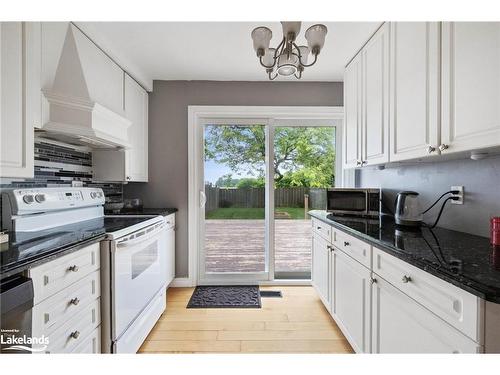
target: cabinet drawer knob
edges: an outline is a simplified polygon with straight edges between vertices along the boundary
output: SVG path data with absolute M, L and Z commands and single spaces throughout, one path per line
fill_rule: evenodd
M 404 275 L 402 279 L 402 282 L 405 283 L 411 282 L 412 280 L 410 276 Z
M 79 269 L 80 268 L 76 265 L 73 265 L 69 267 L 68 270 L 69 271 L 73 272 L 77 272 Z
M 427 153 L 430 154 L 436 151 L 436 148 L 432 146 L 429 145 L 427 148 Z
M 316 227 L 318 228 L 316 229 L 321 230 L 321 227 L 319 226 Z
M 449 145 L 445 144 L 441 144 L 439 147 L 439 150 L 442 151 L 443 151 L 449 148 Z
M 375 278 L 371 278 L 370 280 L 371 284 L 373 284 L 377 283 L 377 279 Z
M 361 166 L 362 164 L 363 163 L 359 160 L 356 161 L 356 166 Z
M 79 304 L 80 300 L 78 298 L 74 298 L 70 300 L 70 304 L 75 305 L 75 306 Z
M 350 243 L 346 241 L 344 241 L 344 246 L 350 246 Z
M 74 339 L 78 339 L 79 335 L 80 337 L 80 333 L 79 331 L 75 331 L 71 333 L 70 336 L 70 337 Z
M 327 245 L 327 249 L 331 251 L 334 251 L 334 247 L 330 245 Z

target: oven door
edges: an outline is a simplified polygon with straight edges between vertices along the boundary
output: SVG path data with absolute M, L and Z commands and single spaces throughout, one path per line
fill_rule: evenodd
M 152 300 L 159 290 L 166 287 L 166 267 L 167 228 L 165 222 L 161 222 L 114 241 L 111 252 L 112 292 L 111 298 L 113 315 L 112 324 L 112 335 L 114 340 L 118 339 L 148 305 Z

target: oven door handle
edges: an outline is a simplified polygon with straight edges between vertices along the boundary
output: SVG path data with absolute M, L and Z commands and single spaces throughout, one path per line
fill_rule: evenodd
M 144 234 L 142 235 L 138 238 L 130 240 L 127 239 L 117 242 L 116 246 L 119 248 L 131 246 L 144 242 L 151 240 L 151 238 L 155 237 L 159 234 L 166 228 L 166 224 L 162 224 L 159 228 L 154 231 L 148 233 L 146 230 L 143 230 Z

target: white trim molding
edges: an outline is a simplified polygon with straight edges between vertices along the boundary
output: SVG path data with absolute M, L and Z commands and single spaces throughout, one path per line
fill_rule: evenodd
M 188 246 L 189 276 L 181 282 L 174 281 L 172 286 L 196 286 L 198 282 L 199 242 L 199 202 L 199 192 L 201 188 L 197 176 L 201 167 L 200 162 L 201 158 L 200 151 L 200 128 L 209 120 L 219 123 L 223 123 L 229 120 L 247 120 L 252 119 L 266 121 L 263 123 L 278 125 L 286 123 L 292 125 L 295 121 L 300 120 L 310 123 L 310 119 L 317 124 L 318 120 L 330 121 L 344 119 L 344 108 L 337 106 L 328 107 L 324 106 L 188 106 Z M 284 281 L 270 279 L 264 284 L 273 283 L 277 286 Z M 341 161 L 338 157 L 336 167 L 341 168 Z M 340 129 L 336 136 L 339 137 L 342 133 Z M 342 143 L 337 141 L 337 145 Z
M 182 287 L 190 287 L 195 286 L 192 281 L 189 277 L 184 277 L 180 278 L 175 278 L 169 285 L 169 287 L 179 288 Z

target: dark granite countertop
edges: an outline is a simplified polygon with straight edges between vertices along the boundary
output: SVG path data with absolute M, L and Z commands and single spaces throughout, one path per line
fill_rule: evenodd
M 80 249 L 85 246 L 98 242 L 104 238 L 106 233 L 102 218 L 77 224 L 69 225 L 33 232 L 13 232 L 9 233 L 9 242 L 0 245 L 0 278 L 4 278 L 32 267 L 54 259 L 61 256 Z
M 460 288 L 491 302 L 500 303 L 500 248 L 492 247 L 488 238 L 478 236 L 437 227 L 431 230 L 425 226 L 416 230 L 403 229 L 396 226 L 392 217 L 384 216 L 380 219 L 368 219 L 340 216 L 331 216 L 325 211 L 314 210 L 309 212 L 310 215 L 376 247 Z
M 119 230 L 139 223 L 149 219 L 146 217 L 118 217 L 103 217 L 74 224 L 66 225 L 39 231 L 9 233 L 9 242 L 0 245 L 0 279 L 4 278 L 23 271 L 27 269 L 52 260 L 56 258 L 78 250 L 85 246 L 101 241 L 106 237 L 106 233 L 111 233 Z M 157 216 L 159 214 L 148 214 L 148 216 L 153 215 Z
M 176 208 L 150 208 L 132 209 L 128 209 L 124 208 L 117 212 L 107 212 L 106 210 L 106 215 L 156 215 L 167 216 L 174 213 L 178 211 L 178 209 Z

